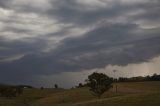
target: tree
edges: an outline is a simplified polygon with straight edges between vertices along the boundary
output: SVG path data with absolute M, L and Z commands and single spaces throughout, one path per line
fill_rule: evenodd
M 81 83 L 79 83 L 78 88 L 84 87 L 83 86 L 83 84 Z
M 56 88 L 57 90 L 58 86 L 57 84 L 53 85 L 55 86 L 55 90 Z
M 90 87 L 90 91 L 91 91 L 97 96 L 100 98 L 103 93 L 108 90 L 112 87 L 112 79 L 110 78 L 106 75 L 102 73 L 99 73 L 95 72 L 93 73 L 90 75 L 89 75 L 87 80 L 85 81 L 87 81 L 87 85 Z
M 44 90 L 44 87 L 39 88 L 42 90 Z

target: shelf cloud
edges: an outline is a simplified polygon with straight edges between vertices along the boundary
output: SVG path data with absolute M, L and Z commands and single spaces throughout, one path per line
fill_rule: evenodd
M 152 64 L 151 60 L 159 57 L 160 55 L 160 14 L 159 15 L 160 7 L 160 0 L 131 0 L 79 0 L 26 0 L 0 0 L 0 73 L 0 80 L 5 83 L 19 83 L 34 84 L 41 80 L 42 77 L 38 77 L 36 76 L 61 75 L 64 73 L 72 73 L 71 75 L 77 75 L 73 73 L 87 72 L 93 72 L 88 70 L 105 69 L 109 66 L 116 67 L 114 66 L 126 67 L 132 64 L 141 64 L 145 63 Z M 69 81 L 68 77 L 65 78 Z M 57 77 L 57 83 L 59 80 Z M 64 86 L 68 86 L 65 83 Z M 82 75 L 78 76 L 81 78 Z M 47 78 L 42 78 L 47 80 Z

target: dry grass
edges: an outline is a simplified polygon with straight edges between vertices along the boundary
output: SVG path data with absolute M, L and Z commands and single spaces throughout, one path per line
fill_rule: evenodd
M 117 83 L 118 87 L 118 93 L 115 92 L 115 88 L 114 88 L 107 92 L 99 99 L 97 97 L 93 96 L 89 90 L 89 88 L 79 88 L 68 90 L 63 90 L 47 89 L 43 90 L 33 89 L 29 89 L 25 90 L 24 94 L 19 97 L 13 98 L 0 98 L 0 106 L 151 106 L 149 105 L 155 106 L 159 106 L 160 104 L 160 82 L 139 82 L 135 83 Z

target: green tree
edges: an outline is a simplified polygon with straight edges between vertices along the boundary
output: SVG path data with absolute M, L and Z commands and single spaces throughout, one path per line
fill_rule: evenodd
M 97 96 L 100 98 L 103 93 L 108 90 L 112 87 L 112 79 L 106 75 L 102 73 L 100 73 L 94 72 L 93 74 L 89 75 L 87 80 L 85 81 L 87 81 L 87 85 L 90 87 L 90 91 L 91 91 Z

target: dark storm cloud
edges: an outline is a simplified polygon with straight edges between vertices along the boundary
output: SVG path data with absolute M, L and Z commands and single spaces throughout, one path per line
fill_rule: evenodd
M 7 27 L 6 27 L 1 31 L 0 32 L 5 32 L 10 31 L 16 33 L 24 33 L 29 35 L 31 31 L 31 30 L 24 28 L 17 28 L 9 26 Z
M 7 41 L 2 37 L 0 37 L 0 47 L 3 48 L 5 48 L 1 50 L 0 48 L 0 60 L 8 57 L 11 57 L 17 54 L 36 54 L 34 53 L 38 54 L 40 53 L 42 49 L 44 49 L 47 45 L 46 41 L 41 39 L 36 39 L 35 41 L 33 38 L 31 42 L 31 39 L 29 43 L 27 40 L 29 40 L 29 38 L 25 41 L 13 40 L 15 41 Z
M 143 10 L 144 10 L 144 12 L 133 17 L 133 18 L 138 19 L 146 20 L 151 21 L 155 21 L 159 23 L 159 20 L 160 14 L 157 12 L 160 11 L 160 1 L 159 0 L 155 0 L 152 2 L 146 3 L 142 5 L 142 4 L 138 6 Z
M 21 72 L 25 73 L 25 75 L 29 74 L 48 74 L 67 71 L 77 71 L 87 69 L 100 68 L 110 64 L 115 65 L 126 65 L 130 63 L 137 63 L 147 61 L 152 58 L 159 55 L 160 53 L 160 46 L 158 45 L 160 41 L 160 36 L 153 37 L 151 36 L 146 37 L 148 32 L 144 33 L 144 35 L 134 35 L 130 32 L 134 32 L 134 31 L 138 26 L 130 24 L 131 25 L 127 25 L 115 24 L 117 25 L 112 25 L 102 26 L 93 30 L 85 35 L 86 36 L 76 38 L 68 39 L 64 40 L 62 45 L 57 47 L 54 51 L 47 54 L 35 55 L 27 55 L 22 58 L 22 59 L 15 61 L 11 62 L 6 65 L 2 64 L 0 68 L 6 72 L 8 71 L 6 70 L 16 70 L 18 73 Z M 157 34 L 159 32 L 154 32 L 153 34 Z M 143 36 L 141 37 L 136 38 L 138 37 L 137 36 Z M 11 67 L 6 67 L 9 65 Z
M 59 22 L 70 23 L 74 23 L 79 25 L 83 25 L 92 24 L 100 20 L 101 19 L 110 18 L 114 16 L 118 13 L 118 14 L 122 14 L 121 13 L 124 9 L 119 5 L 114 7 L 113 9 L 113 7 L 109 8 L 99 8 L 94 11 L 87 10 L 87 8 L 85 8 L 79 4 L 74 0 L 67 0 L 69 1 L 65 0 L 59 1 L 55 0 L 57 1 L 51 1 L 51 4 L 56 8 L 51 9 L 47 11 L 48 16 L 56 18 Z
M 127 4 L 119 2 L 114 0 L 109 2 L 109 6 L 103 7 L 90 6 L 85 6 L 81 4 L 76 2 L 76 0 L 51 0 L 47 2 L 51 5 L 51 8 L 47 8 L 47 6 L 40 8 L 42 4 L 39 4 L 37 7 L 29 3 L 24 5 L 20 3 L 15 4 L 8 0 L 0 0 L 0 8 L 7 8 L 15 12 L 10 16 L 14 16 L 15 20 L 11 18 L 4 21 L 4 18 L 0 16 L 0 21 L 7 26 L 0 29 L 1 32 L 0 37 L 0 75 L 1 81 L 10 82 L 9 80 L 13 79 L 14 81 L 21 80 L 24 82 L 32 76 L 41 75 L 47 75 L 64 72 L 68 72 L 79 71 L 88 69 L 101 68 L 105 67 L 107 65 L 120 65 L 124 66 L 130 63 L 139 63 L 148 61 L 153 58 L 160 55 L 160 44 L 159 46 L 160 38 L 160 27 L 156 25 L 160 23 L 159 16 L 160 7 L 159 4 L 160 4 L 158 0 L 154 0 L 154 2 L 147 2 L 139 4 Z M 33 29 L 40 27 L 28 28 L 35 25 L 34 21 L 29 21 L 32 25 L 21 28 L 10 24 L 17 23 L 22 25 L 26 25 L 28 18 L 22 18 L 18 16 L 22 13 L 26 15 L 32 13 L 38 17 L 47 17 L 47 20 L 39 25 L 40 26 L 45 23 L 49 20 L 54 20 L 56 24 L 61 24 L 65 26 L 66 24 L 70 24 L 73 26 L 64 27 L 60 28 L 57 32 L 51 31 L 45 32 L 50 26 L 43 27 L 39 30 Z M 75 27 L 80 29 L 84 27 L 91 29 L 86 33 L 80 36 L 76 37 L 71 36 L 68 32 Z M 25 55 L 20 58 L 10 61 L 2 61 L 8 58 L 12 58 L 12 56 L 21 54 Z M 54 42 L 59 36 L 67 36 L 66 38 L 52 45 L 48 43 Z M 12 38 L 13 36 L 6 37 L 5 32 L 13 32 L 15 37 L 16 36 L 21 38 L 16 39 L 16 40 Z M 37 32 L 35 37 L 30 37 L 38 31 L 46 33 L 38 35 Z M 53 46 L 57 48 L 44 52 L 45 49 Z M 55 37 L 54 41 L 49 42 L 49 38 Z M 20 36 L 24 34 L 28 35 L 26 39 Z M 148 29 L 144 29 L 143 26 L 147 26 Z M 41 18 L 40 21 L 45 20 L 45 18 Z M 36 0 L 35 4 L 36 3 L 41 3 Z M 32 16 L 31 20 L 36 17 Z M 16 18 L 16 14 L 20 13 Z M 104 0 L 103 3 L 108 2 Z M 152 23 L 152 27 L 151 25 L 147 23 Z M 7 79 L 6 76 L 10 78 L 11 79 Z M 36 23 L 37 25 L 40 23 Z
M 8 8 L 8 2 L 9 4 L 10 0 L 0 0 L 0 7 L 6 8 L 7 6 Z
M 142 3 L 135 5 L 127 5 L 120 2 L 122 1 L 117 1 L 113 0 L 112 2 L 108 2 L 106 1 L 108 4 L 110 6 L 102 7 L 98 7 L 100 8 L 93 7 L 97 9 L 93 10 L 89 10 L 85 7 L 84 7 L 80 4 L 79 4 L 74 0 L 65 0 L 59 1 L 55 0 L 51 1 L 53 0 L 50 1 L 54 8 L 49 9 L 45 14 L 46 14 L 52 18 L 56 18 L 60 22 L 69 23 L 73 23 L 77 25 L 86 25 L 95 23 L 98 21 L 105 20 L 109 20 L 120 16 L 124 16 L 129 13 L 135 12 L 140 10 L 144 10 L 144 12 L 140 14 L 135 15 L 132 17 L 129 18 L 133 19 L 132 21 L 136 19 L 149 19 L 149 21 L 153 20 L 154 19 L 159 19 L 159 14 L 157 14 L 160 10 L 159 6 L 160 4 L 158 0 L 154 0 L 153 2 L 148 2 Z M 104 3 L 106 2 L 104 1 L 103 1 Z M 92 4 L 91 2 L 90 4 Z
M 70 39 L 66 39 L 65 43 L 62 46 L 58 47 L 57 54 L 64 58 L 61 59 L 63 60 L 59 59 L 56 61 L 60 60 L 65 63 L 68 64 L 75 66 L 76 64 L 77 69 L 75 70 L 79 70 L 78 67 L 80 67 L 86 69 L 91 69 L 99 67 L 104 67 L 109 64 L 116 65 L 126 65 L 130 63 L 137 63 L 147 61 L 152 58 L 159 55 L 160 51 L 160 46 L 158 45 L 160 40 L 159 31 L 155 31 L 151 33 L 156 36 L 153 37 L 147 34 L 149 32 L 144 30 L 144 31 L 143 35 L 139 34 L 135 35 L 131 32 L 137 31 L 136 30 L 138 26 L 132 24 L 128 25 L 114 24 L 116 25 L 110 25 L 99 27 L 88 33 L 84 36 L 82 37 Z

